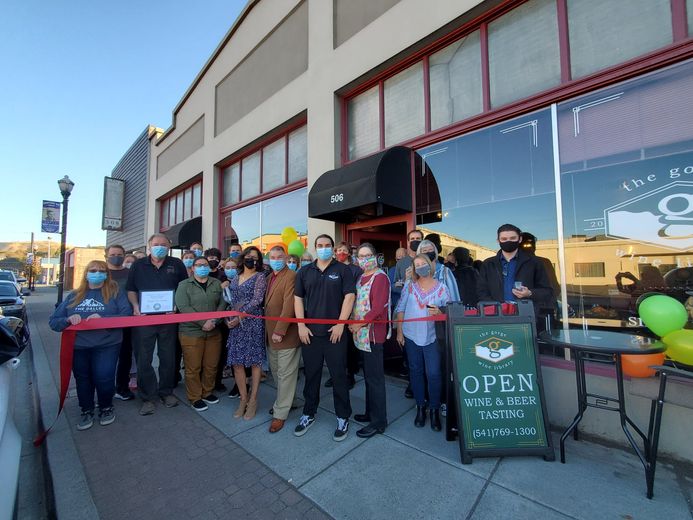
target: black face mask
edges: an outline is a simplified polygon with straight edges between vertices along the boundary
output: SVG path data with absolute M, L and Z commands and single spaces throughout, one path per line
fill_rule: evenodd
M 432 251 L 427 253 L 426 254 L 431 261 L 434 262 L 437 260 L 437 256 L 435 252 Z
M 252 269 L 257 268 L 258 264 L 260 264 L 260 261 L 250 257 L 244 259 L 244 266 L 248 268 L 248 269 Z
M 518 241 L 505 241 L 507 242 L 502 242 L 500 243 L 500 247 L 504 252 L 509 253 L 516 251 L 518 249 L 520 242 Z
M 409 246 L 410 250 L 415 251 L 417 250 L 421 242 L 420 240 L 412 240 L 411 242 L 410 240 Z
M 217 260 L 208 260 L 209 267 L 213 270 L 217 268 L 219 264 L 219 261 Z

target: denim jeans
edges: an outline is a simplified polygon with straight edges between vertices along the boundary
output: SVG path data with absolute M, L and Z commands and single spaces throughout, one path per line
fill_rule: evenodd
M 428 382 L 429 406 L 432 410 L 440 408 L 441 385 L 441 375 L 440 354 L 439 354 L 436 341 L 428 345 L 422 346 L 417 345 L 411 340 L 405 337 L 405 345 L 409 366 L 409 376 L 412 390 L 417 406 L 425 406 L 425 383 L 424 372 Z
M 74 351 L 72 368 L 75 379 L 79 405 L 83 412 L 93 412 L 95 407 L 94 400 L 94 392 L 96 392 L 100 409 L 105 409 L 113 406 L 113 398 L 115 391 L 115 374 L 120 348 L 120 343 L 101 347 L 93 347 L 81 349 L 76 348 Z

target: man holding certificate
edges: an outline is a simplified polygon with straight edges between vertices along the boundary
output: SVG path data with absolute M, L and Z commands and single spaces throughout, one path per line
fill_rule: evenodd
M 181 260 L 168 255 L 171 245 L 167 236 L 156 232 L 148 239 L 149 255 L 134 262 L 130 270 L 126 286 L 129 300 L 132 305 L 134 315 L 174 313 L 174 295 L 179 283 L 188 278 L 186 267 Z M 137 375 L 139 393 L 143 403 L 140 411 L 140 415 L 151 415 L 155 409 L 154 401 L 158 396 L 166 407 L 177 406 L 178 402 L 172 393 L 175 383 L 175 360 L 177 324 L 167 324 L 132 328 L 132 340 L 138 368 Z M 159 367 L 159 377 L 158 381 L 152 363 L 155 345 L 158 349 Z

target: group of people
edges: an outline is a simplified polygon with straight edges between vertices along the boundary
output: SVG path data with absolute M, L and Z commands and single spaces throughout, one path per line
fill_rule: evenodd
M 171 244 L 165 234 L 153 234 L 148 241 L 149 254 L 135 260 L 116 244 L 106 248 L 106 259 L 89 262 L 79 288 L 68 295 L 49 320 L 56 332 L 85 320 L 103 317 L 138 315 L 149 312 L 148 298 L 154 293 L 170 299 L 170 311 L 188 314 L 233 310 L 236 316 L 114 329 L 80 331 L 76 334 L 73 368 L 82 415 L 77 429 L 90 429 L 94 421 L 96 391 L 101 425 L 114 422 L 113 395 L 125 400 L 135 398 L 128 386 L 133 351 L 137 366 L 137 385 L 143 416 L 155 413 L 157 400 L 168 408 L 179 404 L 173 393 L 183 358 L 186 395 L 191 407 L 201 412 L 220 401 L 215 391 L 226 390 L 221 381 L 225 367 L 232 367 L 235 384 L 228 396 L 240 399 L 233 417 L 249 420 L 256 416 L 263 365 L 268 364 L 277 386 L 269 432 L 281 431 L 293 406 L 301 360 L 305 377 L 303 409 L 293 434 L 302 437 L 316 421 L 324 363 L 329 371 L 337 422 L 332 439 L 339 442 L 347 438 L 352 411 L 349 393 L 361 363 L 363 367 L 367 407 L 353 418 L 364 425 L 356 434 L 364 439 L 385 431 L 387 423 L 383 344 L 396 327 L 396 342 L 403 348 L 409 367 L 410 390 L 417 407 L 415 426 L 423 427 L 428 419 L 433 430 L 440 431 L 445 379 L 441 371 L 443 347 L 437 338 L 434 322 L 418 319 L 439 314 L 449 302 L 534 300 L 535 305 L 551 296 L 552 290 L 542 263 L 520 248 L 521 230 L 509 223 L 498 228 L 499 251 L 475 271 L 468 251 L 461 247 L 453 251 L 452 265 L 445 265 L 439 242 L 415 228 L 408 233 L 408 247 L 397 251 L 398 263 L 386 273 L 373 245 L 366 242 L 353 249 L 346 243 L 336 244 L 330 235 L 320 235 L 314 240 L 315 261 L 307 251 L 301 258 L 287 254 L 280 244 L 269 249 L 266 266 L 260 249 L 231 244 L 228 259 L 216 248 L 206 249 L 196 242 L 178 259 L 170 255 Z M 158 377 L 152 365 L 155 346 L 159 358 Z

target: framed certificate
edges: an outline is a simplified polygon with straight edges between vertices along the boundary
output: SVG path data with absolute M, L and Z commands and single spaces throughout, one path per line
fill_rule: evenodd
M 163 291 L 141 291 L 139 296 L 140 310 L 140 314 L 157 314 L 170 312 L 174 312 L 174 290 L 165 290 Z

